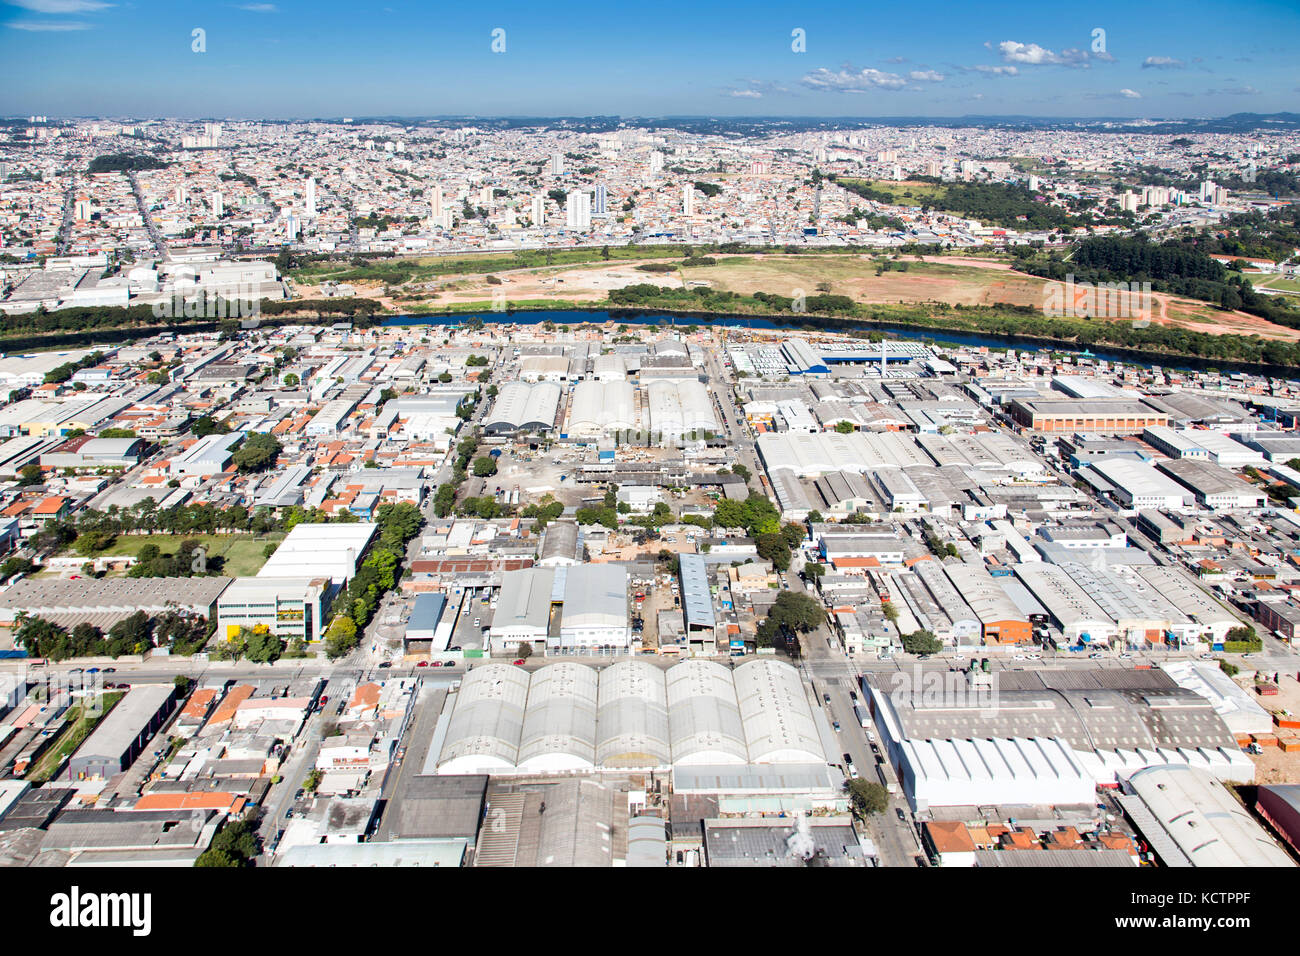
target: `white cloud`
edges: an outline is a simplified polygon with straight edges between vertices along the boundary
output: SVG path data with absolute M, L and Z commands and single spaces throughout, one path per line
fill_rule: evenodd
M 1141 98 L 1141 94 L 1138 92 L 1128 88 L 1124 88 L 1119 91 L 1120 96 L 1134 99 Z
M 909 78 L 915 81 L 941 82 L 945 79 L 945 75 L 933 70 L 918 70 L 909 72 Z
M 1004 63 L 1028 65 L 1060 65 L 1072 67 L 1088 67 L 1089 53 L 1080 49 L 1067 49 L 1058 53 L 1034 43 L 1022 43 L 1017 41 L 1005 40 L 997 44 L 997 49 Z
M 7 24 L 11 29 L 15 29 L 33 32 L 57 32 L 76 31 L 90 29 L 91 25 L 83 22 L 67 21 L 14 21 Z
M 108 8 L 113 5 L 96 0 L 5 0 L 11 5 L 20 7 L 33 12 L 45 14 L 64 14 L 92 12 Z
M 262 13 L 270 13 L 279 12 L 275 4 L 267 3 L 250 3 L 240 5 L 239 9 L 249 12 Z
M 986 65 L 981 64 L 973 66 L 959 68 L 965 71 L 971 71 L 991 75 L 1017 76 L 1019 73 L 1018 67 L 1007 65 L 1000 66 Z
M 1180 70 L 1188 65 L 1176 57 L 1170 56 L 1148 56 L 1142 63 L 1142 69 L 1147 70 Z
M 755 90 L 733 90 L 728 92 L 728 96 L 736 98 L 742 98 L 755 99 L 762 98 L 763 94 Z
M 888 90 L 904 89 L 908 84 L 908 80 L 897 74 L 880 71 L 873 68 L 865 68 L 859 71 L 846 68 L 833 72 L 822 67 L 804 76 L 800 81 L 806 86 L 816 90 L 858 93 L 879 89 Z

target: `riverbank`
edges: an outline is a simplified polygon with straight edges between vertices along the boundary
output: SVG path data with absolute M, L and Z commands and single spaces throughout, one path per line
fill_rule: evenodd
M 564 309 L 513 306 L 503 311 L 457 309 L 435 312 L 381 317 L 380 325 L 454 325 L 474 318 L 490 324 L 540 324 L 549 321 L 559 324 L 622 322 L 630 324 L 689 324 L 761 329 L 767 331 L 789 330 L 814 332 L 827 331 L 842 333 L 866 332 L 908 340 L 997 349 L 1023 348 L 1085 354 L 1101 359 L 1148 367 L 1155 366 L 1195 371 L 1228 370 L 1284 377 L 1295 373 L 1292 366 L 1189 355 L 1106 345 L 1093 350 L 1090 344 L 1057 337 L 1019 333 L 981 331 L 965 326 L 946 327 L 914 323 L 808 314 L 796 320 L 786 313 L 742 314 L 696 310 L 646 309 L 627 307 L 586 307 L 568 303 Z

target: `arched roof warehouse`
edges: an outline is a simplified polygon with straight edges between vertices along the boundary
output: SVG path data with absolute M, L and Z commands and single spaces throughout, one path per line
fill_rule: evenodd
M 531 674 L 522 668 L 498 663 L 482 664 L 466 675 L 455 701 L 437 766 L 439 774 L 492 773 L 556 773 L 591 769 L 763 764 L 820 764 L 826 762 L 808 698 L 798 672 L 788 664 L 769 660 L 748 662 L 733 670 L 713 661 L 687 660 L 665 670 L 644 660 L 624 659 L 600 669 L 568 661 L 547 664 Z
M 543 667 L 532 676 L 520 740 L 518 770 L 532 772 L 554 772 L 591 769 L 595 766 L 596 748 L 596 718 L 598 679 L 592 668 L 575 663 L 563 662 Z
M 804 686 L 797 672 L 787 665 L 771 660 L 753 660 L 734 669 L 734 683 L 751 763 L 820 762 L 825 757 Z
M 484 420 L 484 430 L 490 432 L 533 431 L 547 430 L 554 427 L 563 391 L 559 384 L 551 382 L 541 382 L 533 384 L 522 382 L 511 382 L 502 387 L 496 398 L 491 411 Z
M 600 674 L 598 720 L 599 734 L 596 757 L 598 765 L 616 767 L 665 766 L 671 763 L 667 694 L 664 671 L 646 661 L 624 660 L 605 668 Z
M 506 664 L 488 663 L 467 673 L 460 686 L 438 767 L 440 774 L 477 773 L 512 769 L 517 765 L 519 747 L 530 683 L 529 675 L 521 669 Z
M 598 435 L 604 433 L 632 429 L 635 423 L 635 410 L 634 391 L 632 385 L 625 381 L 604 382 L 587 380 L 577 384 L 573 392 L 568 419 L 568 433 L 579 435 Z
M 666 674 L 672 754 L 676 764 L 743 764 L 748 762 L 748 751 L 730 670 L 713 661 L 689 660 L 673 666 Z
M 649 429 L 654 433 L 660 433 L 665 440 L 674 440 L 692 432 L 717 431 L 719 427 L 711 398 L 705 386 L 696 379 L 652 381 L 647 387 L 649 418 Z

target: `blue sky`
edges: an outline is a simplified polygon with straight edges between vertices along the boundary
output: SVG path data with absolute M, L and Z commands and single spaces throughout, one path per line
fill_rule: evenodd
M 375 0 L 373 5 L 327 0 L 196 2 L 192 0 L 0 0 L 0 114 L 277 118 L 457 114 L 506 115 L 928 116 L 995 115 L 1164 117 L 1223 115 L 1236 112 L 1300 111 L 1300 3 L 1295 0 L 1125 0 L 1066 5 L 1024 0 L 906 3 L 655 2 L 437 3 Z M 194 29 L 205 30 L 206 53 L 192 52 Z M 505 53 L 492 52 L 492 30 L 504 29 Z M 803 30 L 805 52 L 793 52 L 794 30 Z

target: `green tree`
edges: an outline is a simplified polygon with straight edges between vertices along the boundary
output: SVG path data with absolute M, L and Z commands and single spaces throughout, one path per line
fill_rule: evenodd
M 254 433 L 249 434 L 242 444 L 232 455 L 233 462 L 241 473 L 253 473 L 263 471 L 274 465 L 282 449 L 281 444 L 276 437 L 268 433 Z
M 755 539 L 756 549 L 760 557 L 771 562 L 774 569 L 780 573 L 788 570 L 791 560 L 791 551 L 783 535 L 779 533 L 759 534 Z
M 889 797 L 887 789 L 878 782 L 858 778 L 847 780 L 844 785 L 854 812 L 861 819 L 883 813 L 889 806 Z
M 337 615 L 330 624 L 325 636 L 325 647 L 326 653 L 330 660 L 335 660 L 346 655 L 357 645 L 357 627 L 355 623 L 350 617 L 343 615 Z
M 244 637 L 245 641 L 245 655 L 248 660 L 258 663 L 269 663 L 278 659 L 283 652 L 284 642 L 265 625 L 258 625 L 250 629 Z
M 488 456 L 481 456 L 474 459 L 472 467 L 473 473 L 476 477 L 488 477 L 497 474 L 497 464 L 495 458 Z
M 214 434 L 228 434 L 230 430 L 229 426 L 223 422 L 218 422 L 210 416 L 205 415 L 194 420 L 191 424 L 190 429 L 191 433 L 197 437 L 204 437 Z
M 825 611 L 816 599 L 804 594 L 800 594 L 793 591 L 782 591 L 778 596 L 769 614 L 769 619 L 792 630 L 803 632 L 810 632 L 823 624 L 826 618 Z
M 111 547 L 115 542 L 116 536 L 110 532 L 97 530 L 92 530 L 80 534 L 74 543 L 74 548 L 80 556 L 89 557 L 100 553 Z
M 926 655 L 938 653 L 943 649 L 943 645 L 932 632 L 925 630 L 918 630 L 902 637 L 903 649 L 909 654 Z

